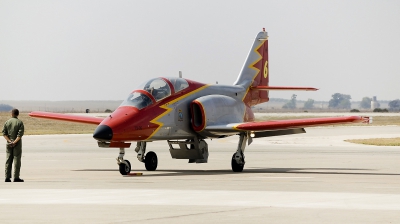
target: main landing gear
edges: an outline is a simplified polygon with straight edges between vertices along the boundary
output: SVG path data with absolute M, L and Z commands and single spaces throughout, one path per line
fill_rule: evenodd
M 145 163 L 146 170 L 151 171 L 155 171 L 157 167 L 158 163 L 158 159 L 156 153 L 152 151 L 149 151 L 144 157 L 146 150 L 146 142 L 142 142 L 144 141 L 140 142 L 137 142 L 137 146 L 135 149 L 135 150 L 138 154 L 137 155 L 138 160 L 141 162 Z
M 246 144 L 246 142 L 249 138 L 248 133 L 241 133 L 240 136 L 237 151 L 233 154 L 231 162 L 232 171 L 235 172 L 242 172 L 245 164 L 245 159 L 244 152 Z

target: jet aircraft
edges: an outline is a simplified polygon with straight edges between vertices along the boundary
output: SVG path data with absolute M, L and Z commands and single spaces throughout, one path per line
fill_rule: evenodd
M 125 149 L 130 147 L 132 142 L 136 142 L 137 159 L 145 164 L 145 168 L 150 171 L 156 170 L 158 163 L 157 155 L 152 151 L 146 152 L 148 143 L 155 141 L 164 141 L 168 143 L 171 156 L 176 159 L 186 159 L 191 163 L 206 163 L 209 155 L 208 145 L 205 139 L 216 138 L 223 138 L 233 135 L 238 135 L 239 139 L 237 147 L 231 158 L 231 167 L 234 172 L 241 172 L 245 164 L 245 146 L 251 144 L 254 138 L 305 133 L 305 127 L 343 123 L 359 122 L 368 123 L 370 117 L 354 116 L 315 118 L 267 121 L 255 121 L 255 117 L 251 108 L 255 105 L 269 101 L 269 92 L 282 90 L 297 91 L 316 91 L 316 88 L 308 87 L 289 87 L 269 86 L 268 53 L 268 36 L 264 29 L 256 37 L 245 62 L 235 82 L 231 85 L 206 84 L 179 77 L 160 77 L 151 79 L 132 91 L 116 110 L 105 118 L 35 111 L 30 113 L 31 117 L 43 118 L 60 120 L 98 125 L 92 137 L 97 140 L 99 147 L 119 148 L 118 162 L 120 174 L 125 175 L 131 172 L 131 164 L 128 160 L 124 159 Z

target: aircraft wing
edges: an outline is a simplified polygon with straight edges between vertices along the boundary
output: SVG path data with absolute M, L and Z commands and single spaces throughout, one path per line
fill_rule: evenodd
M 39 118 L 51 119 L 56 120 L 68 121 L 82 123 L 99 125 L 103 120 L 104 118 L 95 117 L 79 115 L 66 114 L 56 113 L 44 112 L 38 111 L 34 111 L 29 114 L 29 116 Z
M 286 120 L 278 120 L 266 121 L 254 122 L 234 123 L 222 125 L 217 125 L 207 126 L 204 130 L 214 134 L 218 134 L 240 132 L 247 131 L 254 132 L 256 136 L 262 137 L 279 135 L 283 135 L 283 133 L 288 133 L 292 134 L 299 133 L 305 133 L 303 128 L 307 127 L 329 125 L 347 123 L 370 123 L 370 117 L 354 116 L 346 116 L 344 117 L 335 117 L 313 118 L 298 119 Z M 267 132 L 271 132 L 271 135 L 259 134 L 257 136 L 257 132 Z M 275 131 L 273 135 L 271 131 Z

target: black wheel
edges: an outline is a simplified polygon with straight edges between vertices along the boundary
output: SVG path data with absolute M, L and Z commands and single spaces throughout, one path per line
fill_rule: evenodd
M 236 153 L 234 153 L 232 157 L 231 163 L 232 171 L 235 172 L 242 172 L 244 167 L 244 164 L 238 164 L 235 158 Z
M 155 171 L 157 167 L 158 163 L 158 161 L 156 153 L 155 153 L 151 151 L 147 153 L 145 157 L 145 164 L 146 170 L 151 171 Z
M 127 160 L 123 160 L 127 163 L 120 163 L 119 166 L 119 170 L 121 174 L 122 175 L 126 175 L 130 173 L 131 169 L 131 165 L 129 161 Z

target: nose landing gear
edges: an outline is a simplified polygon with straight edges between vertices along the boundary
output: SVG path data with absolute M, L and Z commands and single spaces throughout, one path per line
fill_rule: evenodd
M 154 171 L 157 169 L 158 163 L 158 159 L 156 153 L 151 151 L 146 154 L 146 156 L 144 156 L 146 152 L 146 142 L 142 141 L 141 142 L 137 142 L 137 146 L 135 150 L 138 154 L 137 153 L 137 157 L 139 161 L 144 163 L 145 165 L 146 170 L 150 171 Z M 121 175 L 127 175 L 130 173 L 131 169 L 131 164 L 128 160 L 124 160 L 125 148 L 121 147 L 119 155 L 116 160 L 119 167 L 119 171 Z
M 121 175 L 126 175 L 130 173 L 131 169 L 131 165 L 129 161 L 128 160 L 124 160 L 123 157 L 125 153 L 125 149 L 124 148 L 120 148 L 120 152 L 118 158 L 116 159 L 119 166 L 119 171 Z

